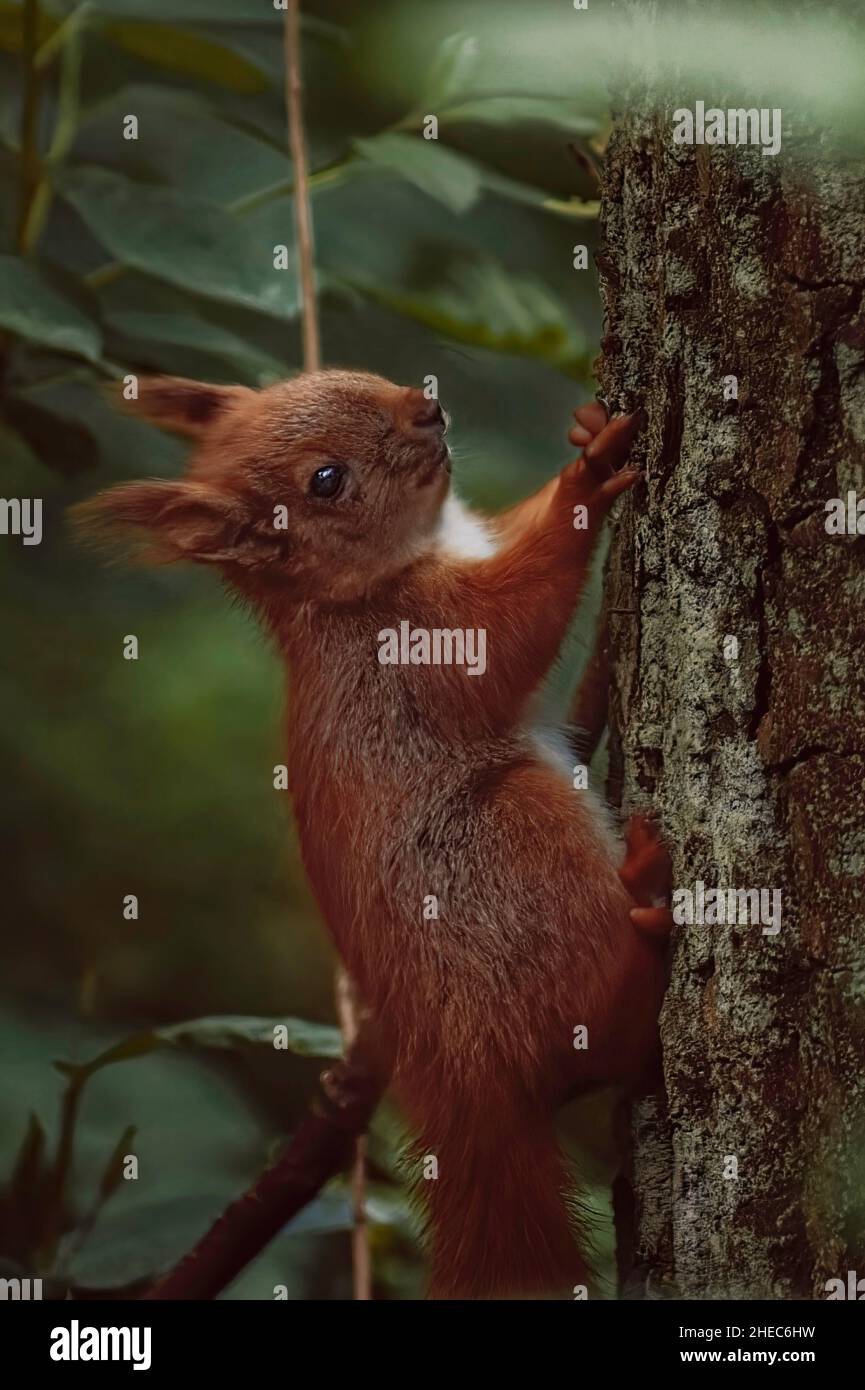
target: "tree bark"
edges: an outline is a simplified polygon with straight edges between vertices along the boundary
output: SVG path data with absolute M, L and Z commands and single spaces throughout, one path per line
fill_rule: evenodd
M 775 159 L 752 147 L 674 146 L 672 112 L 643 84 L 622 86 L 604 172 L 600 269 L 607 316 L 600 381 L 613 410 L 644 406 L 646 479 L 623 504 L 610 557 L 606 598 L 612 653 L 611 797 L 626 810 L 656 807 L 673 854 L 675 888 L 779 888 L 782 895 L 781 930 L 773 937 L 757 924 L 676 926 L 671 981 L 662 1017 L 663 1086 L 631 1109 L 630 1199 L 617 1192 L 621 1250 L 631 1252 L 625 1290 L 640 1297 L 826 1298 L 826 1280 L 865 1270 L 865 816 L 865 568 L 862 537 L 827 535 L 825 502 L 865 491 L 865 182 L 861 168 L 827 154 L 824 133 L 797 125 Z M 743 105 L 714 90 L 706 105 Z M 738 399 L 725 400 L 725 377 L 738 380 Z

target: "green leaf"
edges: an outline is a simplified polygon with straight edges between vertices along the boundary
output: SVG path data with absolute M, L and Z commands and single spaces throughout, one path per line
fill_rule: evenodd
M 352 1230 L 355 1224 L 352 1193 L 345 1179 L 337 1178 L 294 1216 L 284 1229 L 285 1233 L 294 1236 L 313 1234 L 321 1235 Z M 412 1213 L 407 1199 L 399 1192 L 388 1189 L 382 1184 L 369 1185 L 366 1192 L 365 1207 L 369 1224 L 374 1227 L 392 1228 L 407 1236 L 416 1236 L 418 1223 Z
M 478 97 L 450 106 L 442 113 L 441 122 L 476 123 L 511 129 L 526 125 L 546 125 L 572 136 L 590 134 L 598 129 L 598 120 L 579 109 L 577 103 L 564 99 L 514 95 Z
M 245 1016 L 214 1016 L 189 1021 L 133 1035 L 110 1047 L 86 1063 L 79 1064 L 56 1060 L 54 1065 L 62 1074 L 80 1083 L 106 1066 L 145 1055 L 159 1049 L 174 1048 L 236 1050 L 248 1048 L 274 1048 L 274 1028 L 286 1029 L 286 1050 L 297 1055 L 330 1058 L 340 1057 L 344 1049 L 338 1028 L 294 1018 L 261 1018 Z
M 276 270 L 273 263 L 273 245 L 247 223 L 209 201 L 188 197 L 178 190 L 139 184 L 103 169 L 82 166 L 57 177 L 58 189 L 116 260 L 194 293 L 256 309 L 278 317 L 292 316 L 297 310 L 297 280 L 291 269 Z
M 98 1223 L 93 1237 L 71 1258 L 68 1276 L 77 1288 L 94 1290 L 125 1286 L 136 1280 L 152 1277 L 169 1267 L 201 1237 L 219 1214 L 224 1202 L 217 1194 L 189 1195 L 151 1203 L 138 1202 L 127 1208 L 115 1203 Z
M 185 7 L 189 12 L 178 13 L 176 5 L 163 5 L 166 23 L 153 22 L 154 4 L 114 5 L 106 2 L 92 8 L 84 21 L 85 25 L 125 51 L 164 70 L 212 83 L 243 94 L 259 93 L 270 87 L 270 77 L 250 57 L 194 30 L 175 27 L 179 21 L 199 19 L 211 26 L 214 18 L 212 3 Z M 0 51 L 20 53 L 23 46 L 23 6 L 0 0 Z M 60 28 L 63 19 L 42 10 L 37 20 L 37 44 L 41 48 Z M 262 0 L 249 0 L 249 9 L 255 6 L 260 17 L 278 22 L 280 15 L 263 10 Z M 231 23 L 244 16 L 234 13 L 237 0 L 233 0 Z M 322 28 L 329 31 L 335 27 L 322 24 Z M 120 18 L 112 18 L 108 11 L 119 14 Z
M 349 285 L 375 302 L 417 321 L 451 339 L 485 349 L 544 360 L 579 379 L 590 379 L 592 354 L 586 351 L 552 293 L 538 280 L 513 275 L 492 258 L 458 263 L 448 282 L 424 291 L 395 290 L 372 282 L 346 278 Z
M 250 384 L 261 385 L 289 376 L 290 370 L 286 365 L 225 328 L 191 314 L 173 313 L 154 313 L 119 310 L 105 315 L 105 326 L 126 340 L 126 350 L 123 355 L 156 368 L 164 368 L 164 348 L 177 348 L 230 363 L 232 376 L 241 375 Z
M 448 36 L 440 45 L 432 64 L 424 88 L 424 103 L 433 110 L 441 108 L 460 93 L 466 92 L 477 69 L 479 53 L 478 40 L 473 36 L 460 32 Z
M 565 200 L 550 198 L 544 198 L 542 205 L 545 210 L 554 212 L 561 216 L 583 220 L 596 220 L 600 217 L 600 200 L 587 200 L 576 198 Z
M 272 0 L 222 0 L 221 6 L 212 0 L 97 0 L 95 7 L 101 14 L 126 18 L 158 18 L 181 23 L 198 23 L 212 25 L 216 23 L 270 26 L 281 24 L 284 15 L 273 7 Z M 337 26 L 325 25 L 328 30 Z
M 490 191 L 514 201 L 561 216 L 598 219 L 600 204 L 594 201 L 590 202 L 574 198 L 566 201 L 554 199 L 547 191 L 537 187 L 511 178 L 485 166 L 482 173 L 484 187 Z
M 554 200 L 547 191 L 512 178 L 436 141 L 427 141 L 421 137 L 392 132 L 385 132 L 376 136 L 355 140 L 354 147 L 368 163 L 397 174 L 457 214 L 462 214 L 474 205 L 484 189 L 521 203 L 562 215 L 575 216 L 574 205 Z M 596 216 L 598 204 L 585 205 L 596 210 L 581 215 Z M 345 165 L 347 175 L 352 172 L 351 161 Z
M 107 1201 L 123 1180 L 124 1161 L 137 1132 L 137 1126 L 129 1125 L 124 1130 L 117 1142 L 107 1162 L 99 1184 L 99 1196 L 102 1202 Z
M 457 213 L 463 213 L 476 202 L 482 187 L 481 171 L 474 161 L 434 141 L 398 133 L 384 133 L 370 138 L 355 140 L 354 145 L 361 155 L 371 163 L 399 174 L 424 192 Z
M 249 1046 L 274 1048 L 274 1028 L 285 1028 L 287 1050 L 297 1055 L 327 1058 L 337 1058 L 343 1055 L 342 1039 L 338 1028 L 292 1017 L 278 1018 L 264 1018 L 244 1016 L 214 1016 L 166 1027 L 155 1031 L 162 1045 L 233 1049 Z
M 290 187 L 292 168 L 287 155 L 284 129 L 277 145 L 248 127 L 241 129 L 233 120 L 230 100 L 219 109 L 199 92 L 189 88 L 169 87 L 159 82 L 133 81 L 88 106 L 80 124 L 78 150 L 88 152 L 82 159 L 109 166 L 116 172 L 134 178 L 143 170 L 157 170 L 160 184 L 173 187 L 186 196 L 196 196 L 229 208 L 236 199 L 254 196 L 258 190 L 282 182 Z M 139 121 L 138 140 L 118 143 L 117 132 L 129 112 L 135 113 Z M 244 101 L 238 100 L 238 108 L 251 116 L 270 103 Z
M 29 341 L 60 352 L 72 354 L 92 362 L 98 362 L 101 357 L 102 344 L 99 327 L 80 308 L 58 292 L 33 264 L 11 255 L 0 255 L 0 326 Z
M 210 82 L 246 94 L 257 93 L 267 89 L 269 81 L 265 73 L 244 56 L 195 32 L 177 28 L 172 25 L 134 21 L 111 21 L 100 25 L 100 31 L 110 42 L 135 56 L 166 70 Z

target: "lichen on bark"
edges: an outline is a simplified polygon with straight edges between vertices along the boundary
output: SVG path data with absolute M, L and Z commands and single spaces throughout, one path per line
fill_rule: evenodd
M 627 1284 L 647 1296 L 822 1298 L 827 1280 L 865 1269 L 865 683 L 865 539 L 826 534 L 824 503 L 853 489 L 865 496 L 865 183 L 861 166 L 826 157 L 817 132 L 801 129 L 775 159 L 752 147 L 673 146 L 671 109 L 636 81 L 622 90 L 605 164 L 599 261 L 606 318 L 600 384 L 613 409 L 643 407 L 648 419 L 638 448 L 647 478 L 623 504 L 608 562 L 606 599 L 613 657 L 611 795 L 625 809 L 656 808 L 673 853 L 675 887 L 780 888 L 782 930 L 766 936 L 759 925 L 676 927 L 670 985 L 662 1017 L 663 1086 L 632 1107 L 630 1177 L 634 1195 L 632 1228 L 620 1235 L 633 1256 Z M 725 400 L 724 378 L 737 377 L 737 398 Z M 739 643 L 736 659 L 724 657 L 729 636 Z

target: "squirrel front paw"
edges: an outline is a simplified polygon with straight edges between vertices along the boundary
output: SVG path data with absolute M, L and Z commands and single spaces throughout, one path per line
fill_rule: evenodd
M 561 478 L 572 500 L 598 512 L 605 512 L 619 494 L 633 486 L 641 474 L 638 468 L 624 466 L 633 441 L 642 425 L 644 416 L 641 411 L 608 419 L 606 409 L 598 402 L 577 409 L 574 413 L 578 423 L 568 432 L 571 443 L 584 446 L 582 455 L 562 471 Z

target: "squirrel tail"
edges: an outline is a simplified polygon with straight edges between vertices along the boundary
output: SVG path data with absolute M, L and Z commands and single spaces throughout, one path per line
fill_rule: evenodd
M 429 1296 L 434 1299 L 480 1299 L 542 1297 L 573 1297 L 576 1286 L 589 1284 L 590 1270 L 576 1243 L 578 1220 L 566 1197 L 570 1176 L 555 1137 L 551 1115 L 531 1109 L 509 1114 L 496 1113 L 493 1133 L 489 1132 L 490 1115 L 466 1114 L 462 1125 L 451 1111 L 446 1134 L 417 1148 L 418 1169 L 428 1179 L 420 1182 L 425 1205 L 432 1257 Z

